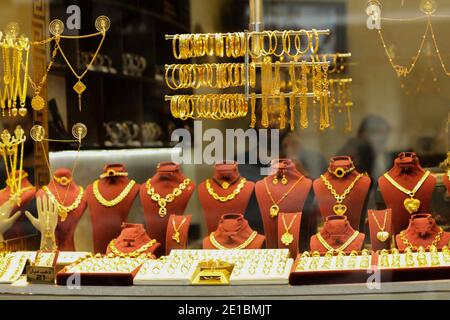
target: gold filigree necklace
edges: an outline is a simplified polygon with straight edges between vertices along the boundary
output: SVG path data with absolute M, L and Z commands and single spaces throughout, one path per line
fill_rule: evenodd
M 93 192 L 95 197 L 99 203 L 106 207 L 111 207 L 115 206 L 124 200 L 128 195 L 136 183 L 134 180 L 130 180 L 126 187 L 122 190 L 118 196 L 113 199 L 109 200 L 105 199 L 100 192 L 99 187 L 99 180 L 95 180 L 93 184 Z

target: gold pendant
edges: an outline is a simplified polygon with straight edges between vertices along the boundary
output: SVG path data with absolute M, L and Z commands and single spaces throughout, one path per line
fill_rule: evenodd
M 63 210 L 59 210 L 58 213 L 59 211 L 59 215 L 61 219 L 61 222 L 64 222 L 66 219 L 68 215 L 68 213 L 67 212 Z
M 177 230 L 172 236 L 172 240 L 177 241 L 175 242 L 180 243 L 180 234 Z
M 281 240 L 281 242 L 286 246 L 288 246 L 293 242 L 294 238 L 292 234 L 287 231 L 282 235 Z
M 411 214 L 417 212 L 421 204 L 421 201 L 412 197 L 404 200 L 404 203 L 403 203 L 406 210 Z
M 31 103 L 32 108 L 36 111 L 39 111 L 43 109 L 45 105 L 45 101 L 44 100 L 41 96 L 37 95 L 33 97 Z
M 74 91 L 79 95 L 81 95 L 86 89 L 86 85 L 85 87 L 84 83 L 79 80 L 73 87 Z
M 229 184 L 228 182 L 222 182 L 221 185 L 222 188 L 226 190 L 227 189 L 228 189 L 230 185 Z
M 333 210 L 336 215 L 344 215 L 347 211 L 347 206 L 343 204 L 337 204 L 333 206 Z
M 160 207 L 158 213 L 162 218 L 166 216 L 167 212 L 167 208 L 165 207 Z
M 389 239 L 389 233 L 385 231 L 379 231 L 377 234 L 377 238 L 379 241 L 384 242 Z
M 270 217 L 273 218 L 277 217 L 280 210 L 279 206 L 277 204 L 273 204 L 270 208 Z

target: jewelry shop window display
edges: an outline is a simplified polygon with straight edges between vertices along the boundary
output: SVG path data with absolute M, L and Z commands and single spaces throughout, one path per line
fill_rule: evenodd
M 215 230 L 223 214 L 230 213 L 230 212 L 244 214 L 254 189 L 254 183 L 241 176 L 236 162 L 225 162 L 223 163 L 217 163 L 214 168 L 213 177 L 199 184 L 198 191 L 200 203 L 203 209 L 208 231 L 211 232 Z
M 120 164 L 110 164 L 105 166 L 103 172 L 100 176 L 100 179 L 96 180 L 86 188 L 86 196 L 92 223 L 94 248 L 95 253 L 105 253 L 109 242 L 120 234 L 122 223 L 127 221 L 128 215 L 134 201 L 139 191 L 139 187 L 134 180 L 128 178 L 128 173 L 124 165 Z

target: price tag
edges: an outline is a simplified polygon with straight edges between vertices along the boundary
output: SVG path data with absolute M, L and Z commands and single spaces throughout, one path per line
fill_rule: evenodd
M 55 278 L 55 271 L 54 267 L 50 267 L 34 266 L 29 265 L 26 269 L 27 281 L 30 282 L 54 282 Z

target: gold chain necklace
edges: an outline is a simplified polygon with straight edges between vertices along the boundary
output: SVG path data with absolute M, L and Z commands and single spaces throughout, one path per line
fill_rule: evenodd
M 359 231 L 355 231 L 352 235 L 344 244 L 337 248 L 336 249 L 327 243 L 320 233 L 320 232 L 316 234 L 317 238 L 322 245 L 329 251 L 334 252 L 339 252 L 343 251 L 356 239 L 359 234 Z
M 270 211 L 270 217 L 273 218 L 277 217 L 280 210 L 279 204 L 283 201 L 304 177 L 305 176 L 301 176 L 291 187 L 286 193 L 284 193 L 282 197 L 277 201 L 275 201 L 270 190 L 269 189 L 267 182 L 267 176 L 264 180 L 266 190 L 273 204 L 270 208 L 269 213 Z
M 152 187 L 151 183 L 151 179 L 148 179 L 147 184 L 146 182 L 147 193 L 153 201 L 157 203 L 159 207 L 158 213 L 161 217 L 165 217 L 167 213 L 167 207 L 166 209 L 167 204 L 173 202 L 175 198 L 181 195 L 183 190 L 185 190 L 191 182 L 190 178 L 186 178 L 182 183 L 180 183 L 178 187 L 174 188 L 172 192 L 163 197 L 155 191 L 154 187 Z
M 410 197 L 404 200 L 403 204 L 406 210 L 411 214 L 417 212 L 420 207 L 421 203 L 419 199 L 414 198 L 418 190 L 419 190 L 430 174 L 430 171 L 426 171 L 422 177 L 414 187 L 411 191 L 401 185 L 396 181 L 387 173 L 384 174 L 384 177 L 396 188 L 402 192 Z
M 216 239 L 215 240 L 214 232 L 211 232 L 210 236 L 209 237 L 210 241 L 215 248 L 222 250 L 226 250 L 243 249 L 247 247 L 256 237 L 258 235 L 257 231 L 253 231 L 252 233 L 247 240 L 246 240 L 241 244 L 236 247 L 231 248 L 225 247 L 219 243 L 218 243 Z
M 339 195 L 332 185 L 324 175 L 321 175 L 321 179 L 322 181 L 334 197 L 336 201 L 336 203 L 333 207 L 333 212 L 337 215 L 344 215 L 347 211 L 347 206 L 343 204 L 343 202 L 354 187 L 357 182 L 366 174 L 362 173 L 361 173 L 356 176 L 356 177 L 351 183 L 345 190 L 343 194 Z
M 405 244 L 407 248 L 410 248 L 417 251 L 418 247 L 413 245 L 406 236 L 406 230 L 404 230 L 400 232 L 400 237 L 403 243 Z M 436 247 L 438 247 L 437 246 L 441 240 L 442 234 L 443 236 L 444 230 L 440 227 L 439 226 L 439 231 L 436 236 L 431 245 L 427 246 L 426 249 L 428 249 L 433 246 Z
M 242 178 L 239 183 L 237 187 L 229 194 L 225 196 L 219 196 L 212 188 L 210 179 L 207 179 L 205 183 L 206 188 L 208 192 L 213 198 L 214 199 L 221 202 L 225 202 L 233 200 L 241 191 L 247 181 L 246 178 Z
M 50 190 L 47 186 L 43 186 L 42 189 L 47 195 L 49 199 L 56 203 L 58 208 L 58 213 L 63 223 L 67 219 L 68 213 L 76 209 L 80 205 L 84 192 L 84 190 L 80 185 L 78 194 L 72 204 L 68 205 L 64 205 L 57 200 L 55 196 Z
M 101 204 L 106 207 L 111 207 L 115 206 L 125 199 L 136 183 L 134 180 L 130 180 L 126 187 L 124 188 L 118 196 L 113 199 L 109 200 L 106 200 L 101 194 L 99 188 L 99 180 L 95 180 L 93 184 L 93 192 L 95 197 L 98 201 Z
M 122 251 L 118 250 L 115 244 L 116 239 L 112 239 L 114 240 L 111 240 L 108 246 L 111 250 L 111 251 L 115 256 L 122 257 L 129 257 L 133 258 L 137 257 L 141 255 L 150 248 L 157 243 L 155 239 L 153 239 L 136 250 L 128 253 L 120 252 Z
M 298 215 L 294 215 L 294 217 L 291 221 L 288 227 L 286 224 L 285 217 L 286 216 L 282 215 L 282 219 L 285 231 L 282 236 L 281 238 L 281 242 L 286 246 L 288 246 L 293 242 L 294 238 L 294 236 L 290 233 L 290 229 L 291 229 L 295 220 L 297 216 Z
M 180 230 L 185 222 L 187 218 L 185 216 L 182 221 L 178 227 L 176 226 L 175 217 L 172 221 L 174 232 L 171 238 L 178 243 L 180 243 Z
M 384 242 L 388 239 L 390 235 L 389 234 L 387 231 L 385 231 L 387 221 L 387 217 L 388 213 L 389 212 L 385 211 L 384 220 L 383 226 L 381 227 L 379 222 L 377 218 L 373 212 L 372 211 L 372 215 L 380 231 L 378 231 L 376 236 L 379 241 Z

